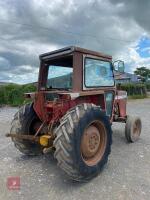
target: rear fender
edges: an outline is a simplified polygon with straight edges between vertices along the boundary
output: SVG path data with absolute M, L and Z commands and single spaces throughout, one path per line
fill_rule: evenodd
M 126 91 L 118 90 L 116 94 L 115 101 L 115 105 L 118 106 L 119 112 L 119 117 L 124 117 L 122 118 L 126 117 L 127 114 L 126 113 L 127 97 L 127 92 Z

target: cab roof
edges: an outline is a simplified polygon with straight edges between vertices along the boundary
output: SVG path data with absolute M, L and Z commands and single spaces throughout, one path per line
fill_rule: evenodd
M 102 59 L 112 60 L 112 56 L 107 55 L 100 52 L 98 52 L 82 48 L 74 46 L 71 46 L 67 47 L 53 51 L 46 53 L 42 54 L 39 56 L 40 60 L 49 60 L 53 59 L 57 57 L 70 55 L 74 53 L 75 52 L 81 53 L 82 54 L 86 54 L 99 57 L 104 58 Z

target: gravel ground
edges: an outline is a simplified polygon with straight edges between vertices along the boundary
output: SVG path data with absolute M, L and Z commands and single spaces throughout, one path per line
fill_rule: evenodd
M 124 137 L 124 125 L 116 123 L 113 126 L 113 140 L 112 151 L 108 163 L 100 175 L 89 182 L 83 184 L 79 183 L 75 183 L 67 179 L 61 171 L 56 165 L 56 161 L 54 160 L 52 155 L 49 155 L 37 157 L 28 157 L 21 154 L 14 146 L 10 139 L 5 138 L 5 133 L 9 132 L 11 119 L 17 110 L 16 108 L 0 108 L 0 135 L 1 133 L 0 142 L 0 200 L 23 200 L 35 200 L 61 200 L 59 199 L 68 200 L 78 200 L 82 199 L 85 200 L 89 199 L 94 200 L 96 199 L 101 200 L 150 200 L 150 99 L 145 99 L 143 100 L 130 100 L 128 103 L 128 113 L 134 115 L 140 116 L 142 118 L 143 124 L 142 134 L 140 140 L 133 144 L 128 144 Z M 7 178 L 13 176 L 19 176 L 21 180 L 21 189 L 16 191 L 8 190 L 6 184 Z

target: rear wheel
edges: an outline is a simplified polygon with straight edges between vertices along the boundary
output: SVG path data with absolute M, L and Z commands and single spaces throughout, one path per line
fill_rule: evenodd
M 61 123 L 55 132 L 57 137 L 54 142 L 54 145 L 56 149 L 54 155 L 58 162 L 58 166 L 66 172 L 69 176 L 71 178 L 78 181 L 85 181 L 90 179 L 98 174 L 106 163 L 108 159 L 108 155 L 110 154 L 112 139 L 112 132 L 110 123 L 109 119 L 103 111 L 99 107 L 92 104 L 80 104 L 73 108 L 65 115 L 61 121 Z
M 31 104 L 27 104 L 25 105 L 19 109 L 19 110 L 15 115 L 11 125 L 11 128 L 10 133 L 12 134 L 16 134 L 20 135 L 25 134 L 29 134 L 34 135 L 36 131 L 39 127 L 41 123 L 36 114 L 34 110 L 33 111 L 33 107 Z M 15 146 L 18 150 L 24 154 L 29 155 L 37 155 L 42 153 L 42 149 L 40 145 L 36 143 L 27 140 L 23 140 L 16 138 L 12 138 L 12 142 L 13 141 Z
M 138 140 L 140 136 L 142 127 L 142 123 L 140 118 L 138 117 L 127 116 L 127 119 L 125 129 L 125 136 L 128 142 L 134 142 Z

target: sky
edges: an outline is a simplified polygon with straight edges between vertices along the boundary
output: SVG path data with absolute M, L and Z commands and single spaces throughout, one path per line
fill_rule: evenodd
M 74 45 L 102 52 L 113 56 L 113 60 L 122 59 L 125 63 L 126 71 L 133 72 L 137 67 L 144 66 L 150 68 L 150 25 L 149 21 L 150 17 L 150 0 L 104 0 L 42 0 L 0 0 L 0 82 L 13 82 L 22 84 L 37 81 L 38 77 L 39 63 L 39 55 L 43 53 L 67 46 Z

